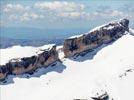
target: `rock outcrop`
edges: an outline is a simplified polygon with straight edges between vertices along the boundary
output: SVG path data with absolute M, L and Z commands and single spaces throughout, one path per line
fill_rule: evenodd
M 129 31 L 129 26 L 128 28 L 129 22 L 129 20 L 128 19 L 124 19 L 117 22 L 112 22 L 110 23 L 96 28 L 87 33 L 77 36 L 69 38 L 64 41 L 63 50 L 65 57 L 70 57 L 75 55 L 76 54 L 82 53 L 84 51 L 96 48 L 97 47 L 102 44 L 107 43 L 111 41 L 113 41 L 125 34 L 125 31 Z M 4 78 L 9 74 L 17 74 L 30 73 L 30 72 L 35 70 L 40 67 L 46 67 L 51 64 L 59 60 L 58 53 L 57 49 L 56 51 L 56 47 L 55 45 L 50 48 L 51 49 L 46 50 L 46 49 L 41 50 L 35 55 L 28 57 L 16 58 L 12 59 L 8 62 L 4 64 L 0 65 L 0 80 L 6 79 Z M 24 52 L 26 52 L 25 50 Z
M 109 95 L 106 93 L 108 92 L 105 93 L 100 95 L 96 97 L 90 97 L 94 100 L 112 100 L 110 99 L 109 99 Z
M 126 32 L 124 31 L 128 31 L 129 29 L 128 24 L 129 26 L 129 21 L 128 19 L 124 19 L 117 22 L 112 22 L 108 24 L 98 27 L 85 34 L 77 36 L 74 36 L 67 39 L 65 39 L 63 49 L 65 56 L 66 57 L 70 57 L 76 54 L 78 54 L 84 51 L 89 50 L 95 48 L 104 43 L 107 43 L 111 41 L 115 40 L 120 37 Z
M 7 63 L 4 65 L 0 65 L 0 80 L 5 79 L 5 77 L 9 74 L 19 74 L 28 73 L 35 70 L 36 69 L 40 67 L 46 67 L 51 64 L 55 62 L 59 59 L 58 56 L 58 52 L 56 51 L 56 47 L 55 45 L 51 47 L 51 48 L 43 50 L 38 51 L 37 55 L 32 55 L 34 56 L 28 57 L 18 58 L 12 59 Z

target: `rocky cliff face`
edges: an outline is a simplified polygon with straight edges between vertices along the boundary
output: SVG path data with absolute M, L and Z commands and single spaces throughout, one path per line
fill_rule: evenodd
M 58 60 L 59 59 L 58 56 L 58 52 L 56 50 L 56 46 L 53 46 L 53 47 L 47 50 L 42 50 L 38 51 L 41 52 L 36 55 L 34 55 L 30 57 L 18 58 L 12 59 L 7 63 L 4 65 L 0 65 L 0 80 L 4 79 L 8 74 L 21 74 L 25 73 L 30 72 L 38 68 L 39 67 L 46 67 L 51 64 Z
M 129 30 L 128 25 L 129 25 L 129 21 L 128 19 L 124 19 L 117 22 L 112 22 L 108 24 L 98 27 L 85 34 L 84 34 L 77 36 L 69 38 L 64 41 L 63 50 L 65 57 L 70 57 L 76 54 L 78 54 L 84 51 L 92 49 L 97 47 L 102 44 L 115 40 L 120 37 L 127 31 Z M 28 73 L 40 67 L 46 67 L 51 64 L 58 60 L 59 59 L 57 50 L 55 45 L 51 48 L 47 50 L 46 49 L 41 50 L 35 55 L 29 57 L 17 58 L 12 59 L 8 62 L 4 64 L 0 65 L 0 80 L 5 79 L 5 77 L 9 74 L 19 74 Z M 24 52 L 26 52 L 25 50 Z
M 129 25 L 129 21 L 128 19 L 124 19 L 117 22 L 112 22 L 108 24 L 98 27 L 85 34 L 78 36 L 71 37 L 65 40 L 64 42 L 64 46 L 63 46 L 65 57 L 70 57 L 76 54 L 78 54 L 84 51 L 95 48 L 100 45 L 104 43 L 105 43 L 115 40 L 120 37 L 124 34 L 124 32 L 129 30 L 128 25 Z

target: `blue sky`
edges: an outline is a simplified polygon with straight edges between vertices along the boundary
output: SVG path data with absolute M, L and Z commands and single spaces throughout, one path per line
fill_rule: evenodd
M 134 0 L 68 0 L 64 1 L 62 0 L 58 1 L 48 0 L 50 1 L 44 0 L 1 0 L 1 8 L 0 12 L 1 16 L 1 27 L 29 27 L 45 29 L 59 29 L 78 28 L 87 28 L 97 26 L 107 22 L 108 21 L 124 18 L 126 18 L 130 19 L 130 26 L 134 28 Z

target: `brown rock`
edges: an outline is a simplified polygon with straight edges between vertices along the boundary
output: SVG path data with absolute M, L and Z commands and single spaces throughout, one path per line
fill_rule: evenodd
M 70 57 L 76 54 L 78 54 L 89 49 L 93 49 L 104 43 L 107 43 L 113 40 L 115 40 L 123 35 L 125 31 L 128 31 L 129 27 L 128 29 L 129 20 L 125 19 L 124 19 L 117 22 L 112 22 L 106 25 L 104 25 L 89 32 L 80 36 L 73 37 L 66 39 L 65 39 L 63 47 L 63 52 L 64 50 L 65 57 Z
M 42 53 L 41 53 L 37 55 L 31 56 L 33 57 L 28 57 L 20 58 L 12 59 L 5 65 L 0 65 L 0 80 L 4 79 L 8 74 L 21 74 L 32 71 L 38 68 L 39 67 L 46 67 L 55 62 L 59 59 L 58 56 L 58 52 L 56 50 L 56 46 L 53 46 L 51 49 L 47 50 L 42 50 Z

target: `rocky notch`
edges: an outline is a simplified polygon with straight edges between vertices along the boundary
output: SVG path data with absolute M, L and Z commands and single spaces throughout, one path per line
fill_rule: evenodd
M 66 57 L 70 57 L 76 54 L 78 54 L 84 51 L 95 48 L 104 43 L 109 43 L 107 42 L 113 41 L 122 36 L 125 32 L 129 30 L 129 20 L 127 19 L 123 19 L 123 20 L 112 22 L 110 22 L 110 23 L 96 28 L 85 34 L 84 34 L 78 36 L 74 36 L 67 39 L 65 39 L 63 49 L 65 56 Z
M 51 48 L 45 49 L 41 49 L 36 52 L 37 54 L 38 55 L 34 55 L 30 57 L 16 58 L 12 59 L 8 62 L 3 65 L 0 65 L 0 80 L 5 79 L 5 77 L 9 74 L 19 74 L 28 73 L 40 67 L 46 67 L 51 64 L 55 62 L 59 59 L 58 56 L 58 52 L 56 51 L 56 47 L 54 44 Z

